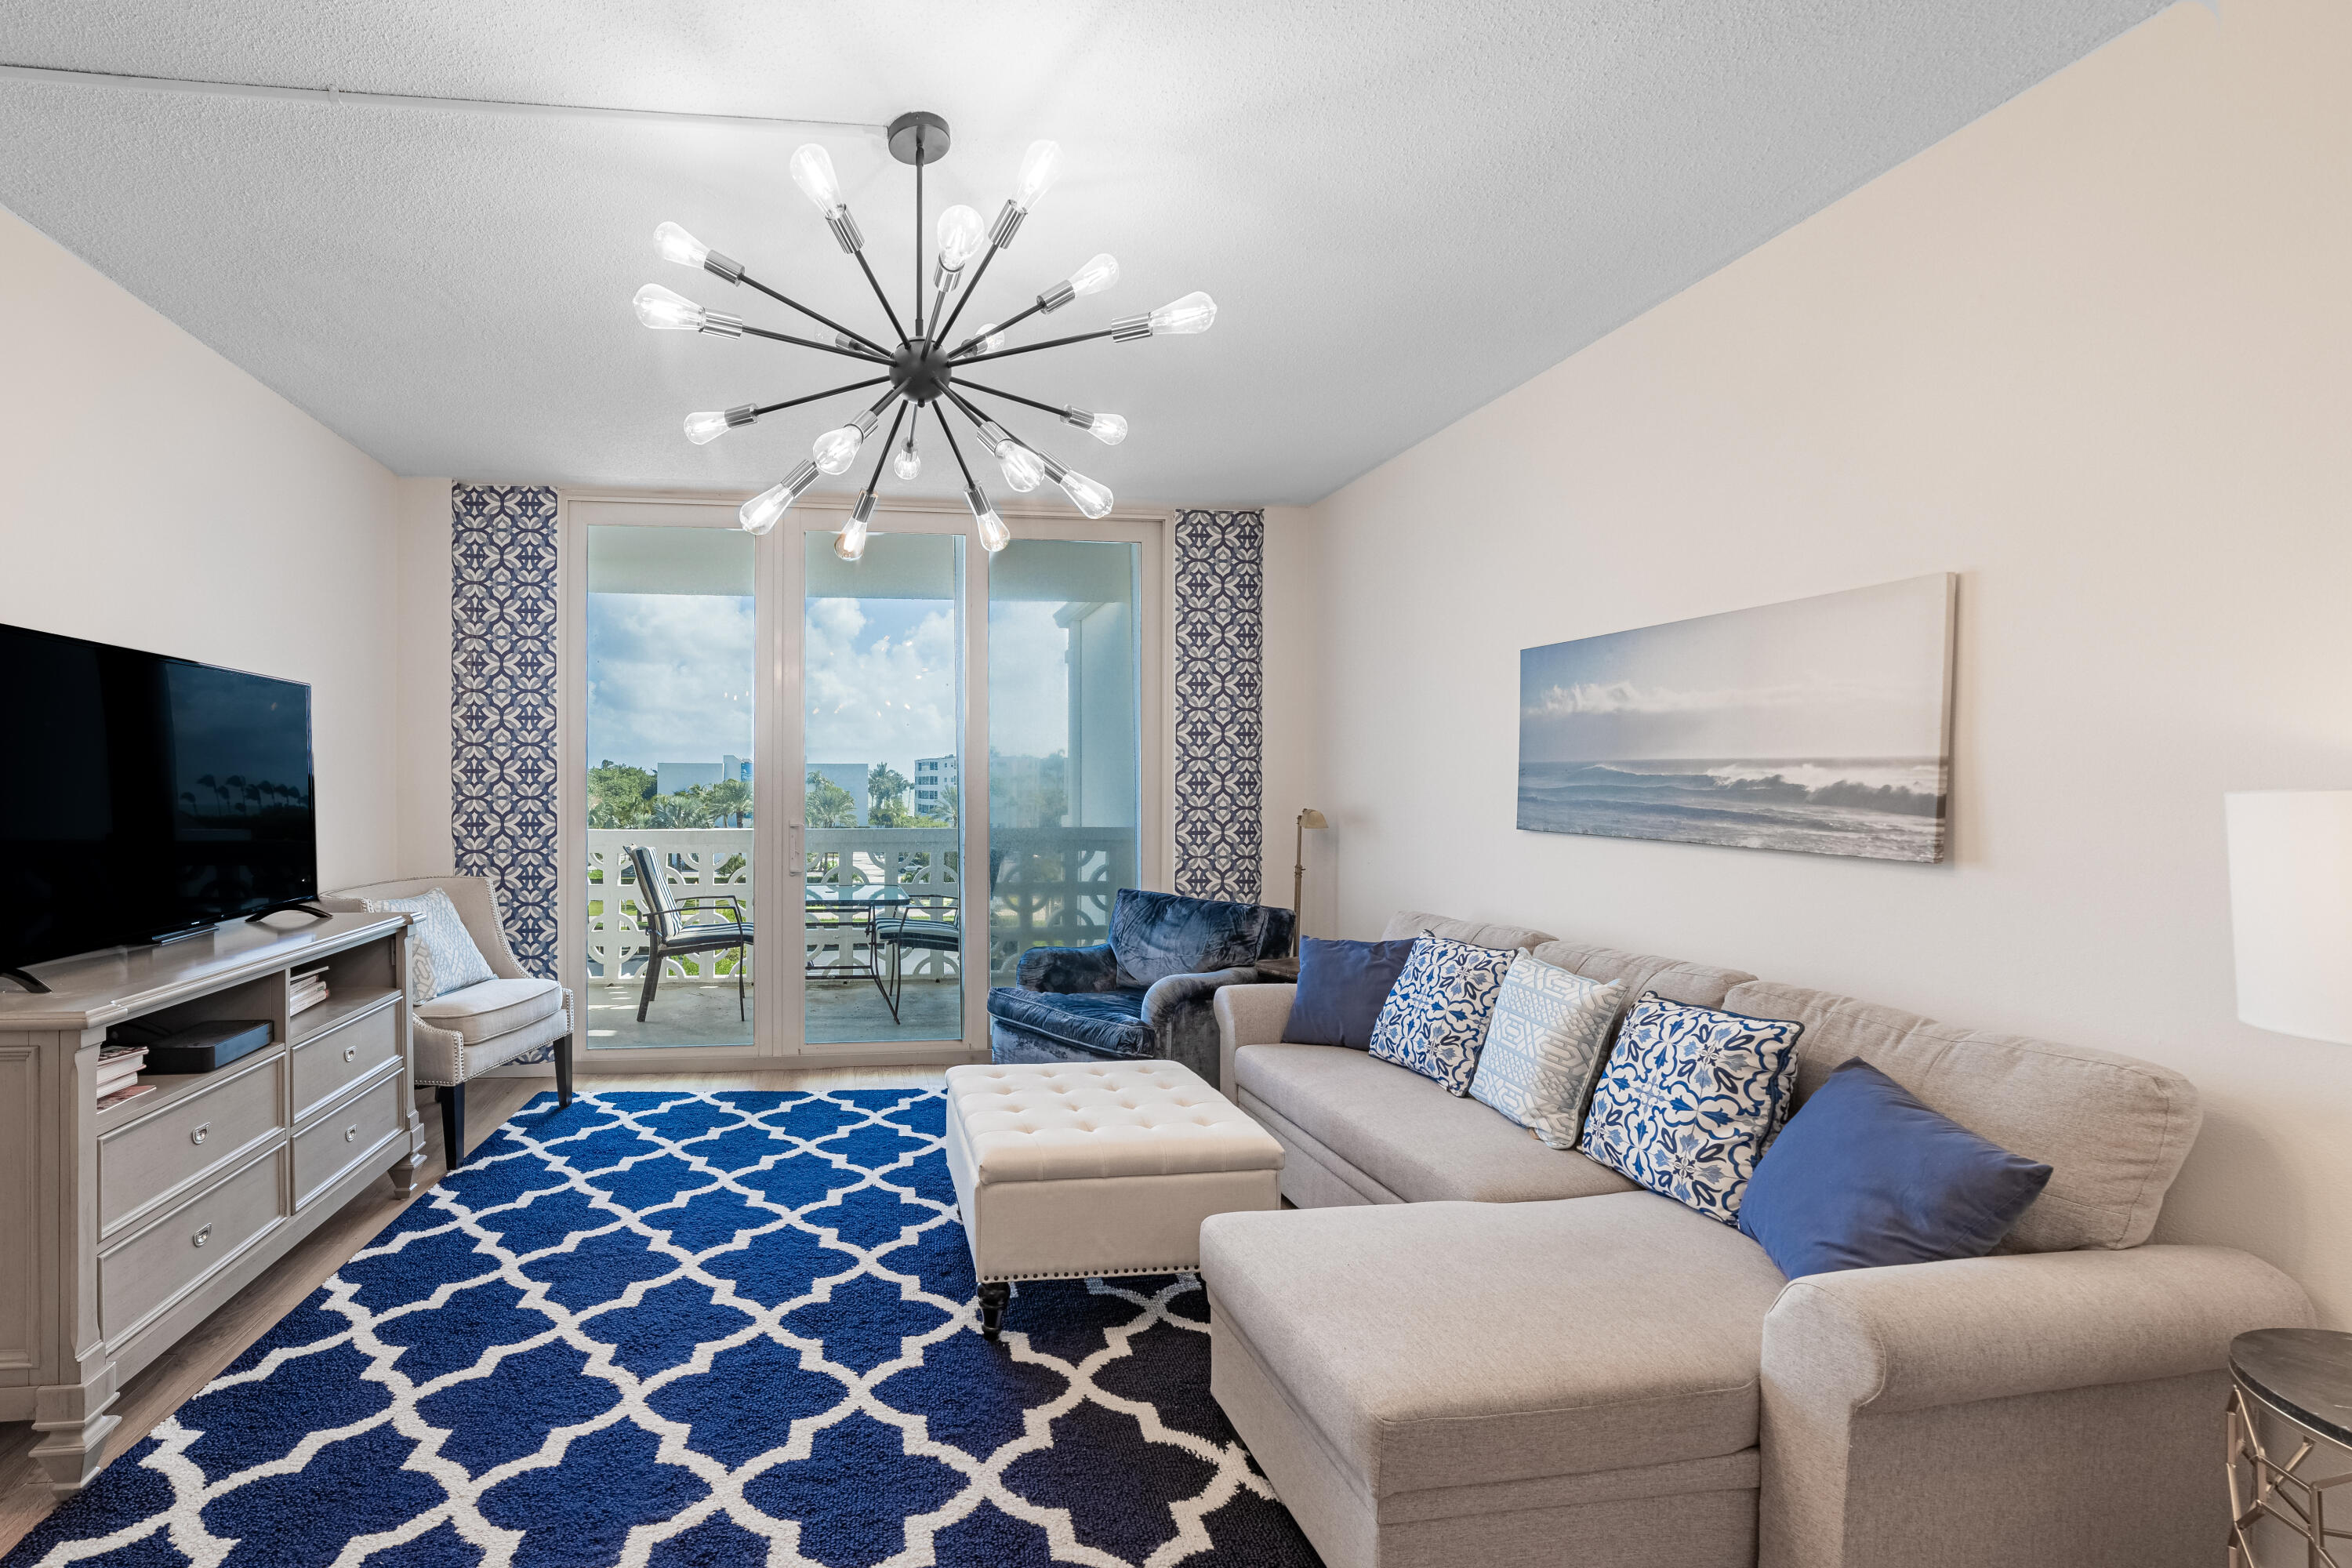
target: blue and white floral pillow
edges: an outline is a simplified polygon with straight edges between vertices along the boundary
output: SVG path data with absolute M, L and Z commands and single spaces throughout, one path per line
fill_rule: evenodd
M 1751 1017 L 1671 1001 L 1646 992 L 1629 1013 L 1584 1121 L 1581 1152 L 1649 1188 L 1727 1225 L 1735 1223 L 1746 1186 L 1768 1142 L 1786 1118 L 1795 1079 L 1800 1022 Z
M 1470 1089 L 1470 1095 L 1534 1133 L 1550 1148 L 1574 1150 L 1582 1110 L 1601 1066 L 1610 1032 L 1625 994 L 1622 983 L 1601 984 L 1523 952 L 1513 960 L 1497 998 Z
M 1467 1094 L 1493 1008 L 1515 953 L 1424 934 L 1418 939 L 1379 1015 L 1370 1039 L 1370 1054 L 1432 1079 L 1455 1097 Z

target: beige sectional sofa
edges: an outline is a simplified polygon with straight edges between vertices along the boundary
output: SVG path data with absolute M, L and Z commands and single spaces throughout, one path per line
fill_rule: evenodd
M 1787 1279 L 1749 1238 L 1362 1051 L 1279 1043 L 1295 987 L 1244 985 L 1217 995 L 1224 1085 L 1286 1148 L 1283 1194 L 1302 1211 L 1214 1215 L 1201 1233 L 1216 1397 L 1329 1567 L 1949 1568 L 2004 1564 L 2217 1565 L 2227 1520 L 2220 1437 L 2227 1342 L 2241 1331 L 2311 1321 L 2300 1287 L 2253 1257 L 2222 1247 L 2146 1245 L 2200 1118 L 2193 1086 L 2171 1070 L 2116 1055 L 1963 1028 L 1728 970 L 1555 941 L 1539 931 L 1400 912 L 1385 935 L 1437 934 L 1508 949 L 1680 1001 L 1801 1022 L 1798 1103 L 1849 1057 L 1864 1057 L 1964 1126 L 2054 1168 L 2048 1186 L 1994 1257 Z

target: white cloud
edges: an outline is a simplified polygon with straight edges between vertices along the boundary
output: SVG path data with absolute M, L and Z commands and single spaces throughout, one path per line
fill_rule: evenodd
M 1551 686 L 1522 710 L 1527 717 L 1544 719 L 1584 715 L 1697 713 L 1821 706 L 1829 703 L 1899 700 L 1902 693 L 1885 682 L 1818 679 L 1802 682 L 1760 687 L 1701 689 L 1643 687 L 1625 681 Z

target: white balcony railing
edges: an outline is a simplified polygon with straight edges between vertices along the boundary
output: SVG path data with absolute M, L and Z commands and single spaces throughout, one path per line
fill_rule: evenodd
M 1037 945 L 1083 945 L 1106 940 L 1116 891 L 1136 881 L 1137 836 L 1133 828 L 1003 828 L 991 835 L 990 962 L 998 984 L 1007 984 L 1017 953 Z M 647 950 L 628 847 L 643 844 L 662 866 L 673 901 L 722 895 L 738 900 L 747 920 L 756 920 L 754 828 L 667 829 L 589 829 L 587 962 L 590 977 L 614 979 L 641 973 Z M 866 827 L 806 828 L 807 881 L 814 886 L 888 886 L 962 900 L 959 829 Z M 736 956 L 731 951 L 667 959 L 664 978 L 732 977 Z M 865 952 L 840 953 L 840 928 L 818 925 L 803 928 L 805 959 L 862 963 Z M 945 979 L 960 972 L 956 954 L 908 950 L 903 956 L 908 979 Z M 726 910 L 705 904 L 694 919 L 732 919 Z

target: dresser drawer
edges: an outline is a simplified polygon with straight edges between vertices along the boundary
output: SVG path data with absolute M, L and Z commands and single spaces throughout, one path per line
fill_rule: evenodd
M 284 1123 L 281 1081 L 285 1053 L 272 1049 L 252 1062 L 226 1068 L 221 1080 L 148 1118 L 104 1134 L 100 1141 L 99 1181 L 101 1235 L 118 1228 L 125 1221 L 191 1187 L 275 1136 Z
M 394 1071 L 320 1116 L 317 1121 L 297 1132 L 292 1141 L 296 1208 L 300 1208 L 358 1162 L 376 1152 L 402 1125 L 401 1092 L 405 1076 Z
M 296 1121 L 300 1121 L 348 1087 L 364 1078 L 400 1050 L 396 1031 L 398 1009 L 392 998 L 375 1010 L 341 1024 L 331 1030 L 295 1045 L 290 1057 Z
M 248 1244 L 278 1223 L 283 1151 L 259 1160 L 179 1205 L 144 1229 L 101 1254 L 98 1263 L 101 1335 L 110 1342 L 120 1342 L 213 1272 L 229 1264 Z

